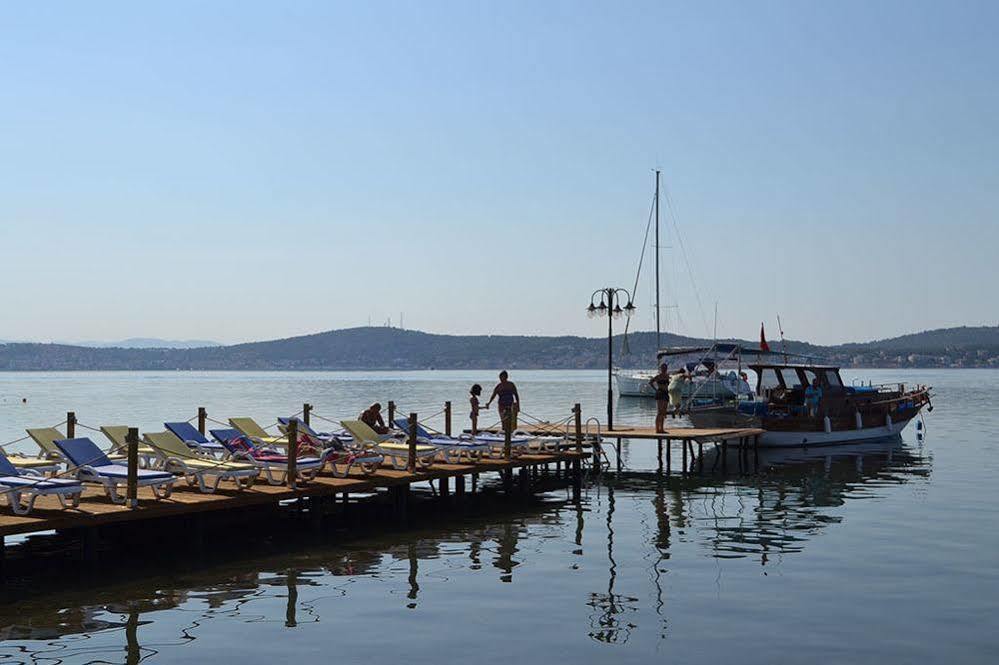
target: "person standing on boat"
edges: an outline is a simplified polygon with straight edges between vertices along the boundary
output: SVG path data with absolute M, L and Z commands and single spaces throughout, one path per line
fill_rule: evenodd
M 656 432 L 661 433 L 665 431 L 665 421 L 668 415 L 670 398 L 669 389 L 670 381 L 668 367 L 668 363 L 662 363 L 657 374 L 650 379 L 649 384 L 655 392 L 655 396 L 657 407 L 657 411 L 655 425 Z
M 519 395 L 516 386 L 508 380 L 508 374 L 505 370 L 500 372 L 498 376 L 499 380 L 485 406 L 488 409 L 494 399 L 498 399 L 498 408 L 502 424 L 505 430 L 512 431 L 515 427 L 515 423 L 516 415 L 520 407 Z
M 819 412 L 819 408 L 823 392 L 818 378 L 816 376 L 808 387 L 804 390 L 805 403 L 810 417 L 817 417 Z

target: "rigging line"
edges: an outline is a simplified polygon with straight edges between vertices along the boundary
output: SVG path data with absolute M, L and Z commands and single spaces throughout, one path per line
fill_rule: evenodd
M 690 261 L 677 222 L 677 217 L 673 203 L 667 187 L 663 187 L 667 208 L 670 214 L 671 220 L 681 252 L 695 296 L 700 314 L 706 331 L 710 330 L 704 310 L 700 294 L 695 281 Z
M 632 301 L 637 300 L 637 288 L 639 281 L 645 253 L 647 248 L 650 229 L 652 224 L 655 202 L 655 197 L 653 197 L 653 201 L 650 207 L 640 258 L 632 292 Z M 629 317 L 626 322 L 624 333 L 625 337 L 629 331 L 631 318 Z

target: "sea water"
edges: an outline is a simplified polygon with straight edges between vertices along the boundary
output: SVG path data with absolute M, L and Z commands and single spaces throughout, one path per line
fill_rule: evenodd
M 416 528 L 349 540 L 341 545 L 295 546 L 270 554 L 234 552 L 221 562 L 107 575 L 61 588 L 28 586 L 0 607 L 0 663 L 179 662 L 272 663 L 276 661 L 362 663 L 654 662 L 831 663 L 991 662 L 999 652 L 999 411 L 999 372 L 984 370 L 844 371 L 846 379 L 932 384 L 935 395 L 923 438 L 912 423 L 899 441 L 806 451 L 763 451 L 759 474 L 717 473 L 683 479 L 659 476 L 654 442 L 623 442 L 621 473 L 612 470 L 586 483 L 579 505 L 561 490 L 474 517 L 443 512 Z M 300 410 L 304 400 L 315 404 L 316 423 L 355 416 L 370 402 L 396 400 L 401 415 L 414 412 L 440 426 L 444 400 L 455 403 L 455 428 L 467 425 L 467 390 L 474 381 L 491 390 L 495 371 L 338 373 L 0 373 L 0 443 L 21 438 L 25 428 L 57 424 L 75 410 L 84 435 L 103 424 L 126 424 L 157 432 L 164 421 L 189 419 L 204 405 L 212 419 L 251 415 L 264 425 Z M 568 419 L 573 403 L 581 402 L 585 417 L 605 418 L 606 372 L 515 371 L 525 414 L 550 420 Z M 651 425 L 655 406 L 646 400 L 621 398 L 615 404 L 617 423 Z M 34 453 L 29 441 L 8 447 Z

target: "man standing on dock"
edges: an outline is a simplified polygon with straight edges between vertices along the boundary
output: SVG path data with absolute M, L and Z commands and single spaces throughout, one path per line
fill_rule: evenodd
M 516 415 L 520 407 L 519 395 L 516 386 L 508 380 L 508 374 L 506 370 L 499 372 L 499 383 L 495 386 L 491 396 L 487 403 L 485 408 L 489 408 L 494 398 L 498 398 L 498 408 L 504 430 L 512 431 L 515 427 Z

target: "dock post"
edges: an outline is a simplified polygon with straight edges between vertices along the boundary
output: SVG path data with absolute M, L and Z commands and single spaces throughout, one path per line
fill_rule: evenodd
M 754 472 L 758 471 L 759 459 L 759 445 L 760 437 L 758 434 L 754 436 L 754 440 L 753 444 L 754 452 Z
M 688 470 L 687 467 L 687 440 L 683 438 L 682 443 L 682 471 L 683 475 L 686 475 Z
M 621 472 L 622 468 L 621 450 L 622 448 L 622 440 L 619 436 L 616 440 L 616 464 L 617 472 Z
M 663 442 L 662 438 L 657 438 L 657 453 L 658 473 L 662 475 L 663 469 Z
M 671 439 L 667 437 L 666 440 L 666 475 L 670 475 L 671 471 Z
M 407 469 L 410 473 L 414 473 L 416 469 L 417 454 L 416 456 L 418 420 L 416 413 L 410 413 L 408 427 L 409 431 L 408 444 L 408 456 Z M 390 401 L 390 408 L 392 404 Z
M 703 443 L 700 441 L 697 442 L 698 448 L 698 474 L 703 475 L 704 466 L 703 449 Z
M 138 428 L 129 427 L 126 434 L 127 454 L 127 504 L 129 508 L 134 509 L 138 507 L 137 493 L 138 473 L 138 453 L 139 435 Z
M 390 400 L 388 402 L 387 410 L 388 416 L 387 421 L 389 424 L 393 424 L 395 419 L 396 406 L 394 401 Z
M 572 492 L 573 502 L 578 503 L 581 499 L 581 484 L 582 480 L 581 459 L 577 458 L 572 461 Z
M 464 497 L 465 493 L 465 475 L 459 475 L 455 477 L 455 494 L 456 498 L 460 498 Z
M 303 413 L 302 422 L 307 426 L 311 426 L 311 412 L 314 406 L 309 403 L 304 403 L 302 411 Z
M 521 467 L 518 471 L 518 489 L 522 497 L 526 498 L 530 493 L 530 487 L 531 487 L 529 471 L 526 467 Z
M 201 435 L 204 436 L 206 432 L 207 411 L 205 407 L 201 406 L 197 411 L 198 429 Z
M 6 549 L 4 536 L 0 536 L 0 586 L 4 585 L 6 581 L 5 574 Z
M 446 501 L 450 493 L 450 481 L 449 477 L 445 476 L 439 479 L 439 497 L 442 501 Z
M 67 413 L 66 422 L 66 426 L 67 438 L 75 438 L 77 420 L 75 412 L 71 411 Z
M 574 417 L 575 447 L 576 453 L 580 455 L 582 454 L 582 430 L 581 407 L 580 403 L 575 403 L 572 409 Z
M 452 435 L 452 401 L 445 401 L 444 406 L 445 428 L 445 435 L 449 437 Z
M 728 440 L 723 438 L 721 442 L 722 469 L 723 473 L 727 471 Z M 741 456 L 742 445 L 740 439 L 739 453 Z
M 293 419 L 289 422 L 287 431 L 288 443 L 287 466 L 287 475 L 286 482 L 288 487 L 293 490 L 297 489 L 297 464 L 298 442 L 298 421 Z
M 477 492 L 477 488 L 478 482 L 479 474 L 480 473 L 476 472 L 471 475 L 471 493 L 475 494 Z
M 503 454 L 505 460 L 510 460 L 512 455 L 512 445 L 511 419 L 510 417 L 506 417 L 503 424 L 504 434 L 504 450 Z

